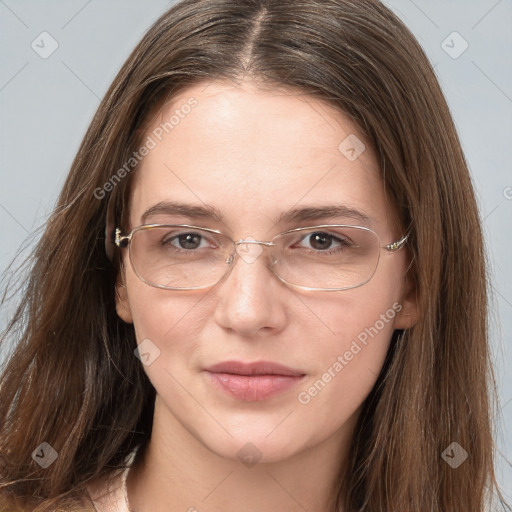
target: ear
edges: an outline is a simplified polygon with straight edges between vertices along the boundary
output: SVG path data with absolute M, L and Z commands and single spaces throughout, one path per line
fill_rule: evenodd
M 129 323 L 133 323 L 133 319 L 128 296 L 127 289 L 124 283 L 124 276 L 122 271 L 121 271 L 115 286 L 116 304 L 116 310 L 118 315 L 124 322 Z
M 399 310 L 397 306 L 397 313 L 394 320 L 394 329 L 403 329 L 403 330 L 412 328 L 418 321 L 419 315 L 417 300 L 416 288 L 409 275 L 406 274 L 404 290 L 401 300 L 399 304 L 401 307 Z

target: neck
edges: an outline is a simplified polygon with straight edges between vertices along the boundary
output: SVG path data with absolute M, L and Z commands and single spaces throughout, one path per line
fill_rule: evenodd
M 129 473 L 127 481 L 127 494 L 132 512 L 156 512 L 174 510 L 189 512 L 238 511 L 255 512 L 263 510 L 286 510 L 292 512 L 327 512 L 334 511 L 335 496 L 344 470 L 357 413 L 344 424 L 340 430 L 320 444 L 309 446 L 285 459 L 251 465 L 242 463 L 237 457 L 225 458 L 212 451 L 189 431 L 157 401 L 151 439 L 145 451 Z

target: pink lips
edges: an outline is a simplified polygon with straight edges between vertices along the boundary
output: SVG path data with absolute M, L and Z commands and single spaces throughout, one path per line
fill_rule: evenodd
M 265 361 L 254 363 L 246 363 L 234 361 L 226 361 L 205 369 L 214 385 L 223 391 L 238 399 L 248 401 L 261 401 L 281 393 L 296 385 L 305 375 L 301 372 L 279 364 Z

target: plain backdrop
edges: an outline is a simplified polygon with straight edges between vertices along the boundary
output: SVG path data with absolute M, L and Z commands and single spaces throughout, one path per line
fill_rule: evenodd
M 3 274 L 20 246 L 34 230 L 44 222 L 50 212 L 84 134 L 101 98 L 129 53 L 155 19 L 174 3 L 161 0 L 130 1 L 112 0 L 0 0 L 0 270 Z M 498 452 L 498 476 L 508 501 L 512 502 L 512 373 L 508 368 L 512 367 L 512 228 L 512 1 L 508 0 L 389 0 L 385 2 L 410 28 L 424 48 L 434 66 L 456 122 L 475 185 L 484 222 L 492 282 L 492 347 L 499 387 L 499 412 L 496 418 Z M 0 314 L 0 327 L 4 325 L 9 311 L 5 306 Z

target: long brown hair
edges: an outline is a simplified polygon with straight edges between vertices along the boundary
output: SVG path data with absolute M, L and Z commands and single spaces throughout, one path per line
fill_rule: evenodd
M 420 318 L 414 328 L 394 336 L 385 365 L 372 392 L 365 400 L 351 449 L 348 472 L 339 483 L 337 509 L 347 511 L 440 512 L 481 511 L 496 486 L 492 421 L 494 385 L 488 347 L 486 276 L 481 227 L 469 173 L 449 111 L 428 59 L 412 35 L 393 13 L 376 0 L 184 0 L 159 18 L 128 58 L 101 103 L 76 156 L 54 212 L 33 255 L 23 298 L 3 338 L 15 340 L 16 348 L 3 370 L 0 382 L 0 489 L 11 510 L 17 505 L 40 511 L 76 508 L 89 481 L 113 475 L 136 446 L 146 443 L 150 436 L 155 392 L 133 352 L 136 342 L 133 327 L 122 322 L 115 311 L 115 283 L 119 260 L 110 261 L 105 252 L 105 227 L 107 215 L 122 224 L 136 166 L 119 171 L 138 147 L 149 112 L 162 100 L 193 84 L 220 79 L 254 79 L 265 85 L 295 88 L 325 101 L 351 117 L 377 152 L 385 186 L 402 226 L 409 229 L 410 270 L 416 289 Z M 455 441 L 468 452 L 468 459 L 455 470 L 443 460 L 442 453 Z M 59 454 L 48 468 L 41 468 L 31 455 L 45 441 Z

